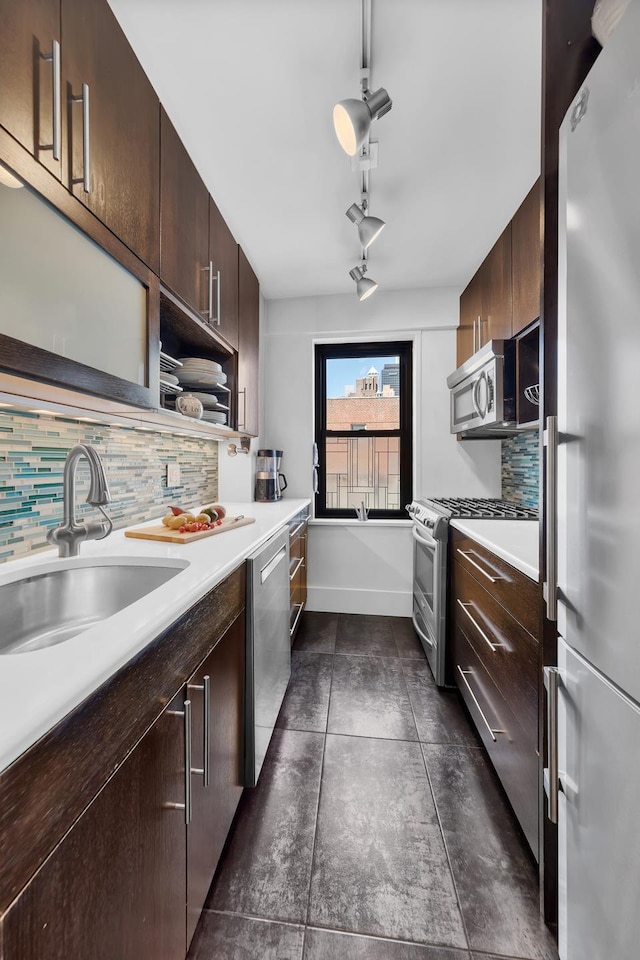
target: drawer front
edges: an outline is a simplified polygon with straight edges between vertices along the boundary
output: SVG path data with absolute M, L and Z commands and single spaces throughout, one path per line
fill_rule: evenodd
M 450 558 L 461 565 L 496 599 L 519 621 L 532 636 L 539 638 L 541 607 L 541 586 L 516 569 L 476 541 L 451 527 L 450 548 Z
M 470 641 L 502 696 L 527 732 L 532 733 L 534 745 L 537 741 L 538 717 L 538 697 L 539 645 L 534 639 L 466 570 L 461 564 L 453 563 L 453 587 L 452 610 L 454 621 Z
M 538 756 L 531 742 L 498 691 L 473 648 L 457 625 L 453 632 L 454 664 L 456 683 L 480 735 L 534 855 L 538 859 Z

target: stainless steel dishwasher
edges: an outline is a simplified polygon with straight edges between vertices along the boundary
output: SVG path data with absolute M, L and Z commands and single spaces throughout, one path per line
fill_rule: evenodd
M 245 750 L 245 786 L 254 786 L 257 782 L 290 676 L 291 668 L 289 625 L 289 532 L 286 526 L 247 560 L 247 616 Z

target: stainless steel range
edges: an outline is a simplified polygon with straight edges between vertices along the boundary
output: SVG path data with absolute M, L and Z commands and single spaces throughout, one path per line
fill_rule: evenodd
M 448 529 L 451 518 L 528 520 L 538 520 L 537 511 L 512 502 L 498 499 L 452 498 L 415 499 L 406 509 L 413 521 L 413 624 L 422 644 L 436 683 L 440 686 L 445 686 L 445 664 L 447 589 Z

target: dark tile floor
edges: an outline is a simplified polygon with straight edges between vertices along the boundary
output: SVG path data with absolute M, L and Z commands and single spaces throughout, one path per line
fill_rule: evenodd
M 437 690 L 409 619 L 305 613 L 293 651 L 292 678 L 257 788 L 246 791 L 189 954 L 192 960 L 556 960 L 554 945 L 539 917 L 535 867 L 494 774 L 455 692 Z

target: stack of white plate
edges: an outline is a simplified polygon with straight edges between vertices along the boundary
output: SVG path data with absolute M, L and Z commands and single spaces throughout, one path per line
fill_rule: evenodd
M 212 389 L 219 385 L 225 385 L 227 380 L 220 364 L 214 361 L 197 358 L 182 358 L 182 366 L 179 371 L 180 384 L 186 387 L 194 387 Z
M 227 423 L 227 414 L 219 411 L 205 410 L 202 415 L 202 419 L 208 422 L 223 425 Z

